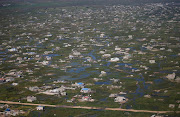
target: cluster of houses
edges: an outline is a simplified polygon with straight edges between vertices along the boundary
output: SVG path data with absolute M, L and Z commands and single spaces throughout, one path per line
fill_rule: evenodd
M 163 4 L 156 4 L 150 5 L 148 4 L 144 6 L 127 6 L 123 5 L 107 6 L 101 8 L 70 9 L 68 8 L 57 8 L 56 11 L 45 9 L 43 11 L 37 10 L 35 14 L 28 13 L 23 14 L 17 23 L 12 23 L 11 26 L 5 28 L 1 26 L 0 34 L 6 38 L 1 40 L 0 49 L 0 67 L 3 73 L 0 77 L 0 85 L 9 82 L 15 87 L 21 85 L 19 81 L 29 83 L 39 83 L 44 85 L 42 86 L 26 86 L 25 88 L 34 93 L 34 95 L 28 95 L 26 98 L 27 102 L 34 102 L 38 100 L 36 94 L 54 95 L 59 97 L 68 95 L 67 90 L 79 90 L 80 95 L 75 95 L 66 102 L 73 102 L 77 100 L 80 102 L 92 102 L 96 100 L 92 98 L 95 91 L 95 89 L 88 88 L 88 82 L 85 86 L 83 79 L 87 78 L 92 79 L 93 83 L 89 83 L 89 85 L 97 85 L 93 82 L 98 82 L 107 80 L 111 83 L 99 85 L 99 87 L 103 87 L 103 85 L 110 91 L 120 89 L 129 91 L 129 88 L 125 89 L 119 79 L 124 78 L 136 80 L 134 84 L 140 90 L 132 89 L 132 92 L 145 91 L 141 88 L 146 88 L 147 84 L 154 85 L 157 79 L 167 80 L 168 82 L 179 83 L 180 79 L 179 72 L 180 68 L 178 59 L 180 55 L 179 51 L 180 41 L 179 43 L 180 38 L 171 33 L 179 21 L 178 7 L 171 8 L 170 6 Z M 108 96 L 114 98 L 114 102 L 123 103 L 129 101 L 128 97 L 124 96 L 126 94 L 122 92 L 118 94 L 111 94 Z M 17 33 L 8 39 L 5 37 L 9 37 L 9 32 L 5 32 L 2 30 L 8 30 L 17 29 Z M 13 22 L 14 16 L 9 16 L 8 22 Z M 152 98 L 150 94 L 145 94 L 143 98 Z M 168 17 L 168 14 L 173 14 L 173 12 L 177 12 L 172 17 Z M 69 82 L 72 80 L 83 80 L 80 82 Z M 139 86 L 139 82 L 143 81 L 143 87 Z M 37 110 L 43 110 L 43 107 L 37 107 Z M 159 10 L 163 12 L 156 13 L 155 10 Z M 46 20 L 43 19 L 40 15 L 45 16 Z M 45 84 L 52 83 L 51 86 Z M 169 106 L 173 109 L 173 104 Z M 135 92 L 134 97 L 138 95 Z M 149 79 L 151 83 L 147 83 Z M 164 33 L 158 33 L 162 31 Z
M 25 111 L 16 109 L 15 110 L 8 107 L 10 106 L 6 104 L 0 104 L 0 108 L 1 110 L 4 109 L 4 111 L 0 111 L 0 116 L 3 117 L 16 116 L 17 116 L 27 113 Z

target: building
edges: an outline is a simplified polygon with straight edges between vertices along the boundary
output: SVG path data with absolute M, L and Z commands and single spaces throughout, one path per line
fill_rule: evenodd
M 5 110 L 5 114 L 10 115 L 11 114 L 11 110 L 12 109 L 8 108 Z
M 113 100 L 116 102 L 124 103 L 128 100 L 123 96 L 118 96 Z
M 166 77 L 170 80 L 174 80 L 176 76 L 176 74 L 174 73 L 170 74 L 169 73 Z
M 91 91 L 91 89 L 89 88 L 82 88 L 80 92 L 85 93 L 90 93 Z
M 35 108 L 38 110 L 43 111 L 44 110 L 44 106 L 39 106 Z
M 100 73 L 99 77 L 103 77 L 107 75 L 108 74 L 104 71 L 101 71 L 101 75 Z
M 17 83 L 12 83 L 13 86 L 17 86 L 19 84 Z
M 2 83 L 6 81 L 4 78 L 0 78 L 0 83 Z
M 73 86 L 75 86 L 83 88 L 85 85 L 84 83 L 80 82 L 78 83 L 73 84 Z
M 169 104 L 169 108 L 175 108 L 175 104 Z
M 149 60 L 149 63 L 153 64 L 156 63 L 155 60 Z
M 37 100 L 37 98 L 33 96 L 27 96 L 27 102 L 32 102 Z
M 111 58 L 110 61 L 111 62 L 118 62 L 120 59 L 117 57 L 113 57 L 115 58 Z

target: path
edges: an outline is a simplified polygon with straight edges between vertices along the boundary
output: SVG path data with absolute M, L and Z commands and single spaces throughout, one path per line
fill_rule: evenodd
M 143 110 L 126 109 L 118 108 L 109 108 L 95 107 L 78 106 L 74 106 L 60 105 L 56 105 L 42 104 L 27 103 L 14 102 L 10 101 L 0 101 L 0 103 L 9 104 L 22 105 L 37 106 L 53 107 L 70 108 L 85 109 L 94 109 L 109 110 L 124 111 L 133 112 L 137 112 L 152 113 L 171 113 L 175 111 L 157 111 Z M 180 113 L 180 111 L 177 111 L 175 112 Z

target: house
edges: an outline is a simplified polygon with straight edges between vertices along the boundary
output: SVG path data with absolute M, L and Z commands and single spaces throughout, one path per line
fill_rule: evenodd
M 91 98 L 88 96 L 84 96 L 83 95 L 82 100 L 87 101 L 89 101 Z
M 134 37 L 132 35 L 128 35 L 128 38 L 131 39 Z
M 153 64 L 156 63 L 155 60 L 149 60 L 149 63 Z
M 2 83 L 6 81 L 4 78 L 0 78 L 0 83 Z
M 69 55 L 69 59 L 73 59 L 75 57 L 73 55 Z
M 10 114 L 11 116 L 15 116 L 19 115 L 19 110 L 11 110 Z
M 32 91 L 36 92 L 40 91 L 39 87 L 35 86 L 31 87 L 29 87 L 29 90 Z
M 111 58 L 110 61 L 111 62 L 118 62 L 120 59 L 117 57 L 113 57 L 115 58 Z
M 169 108 L 175 108 L 175 104 L 169 104 Z
M 129 59 L 131 56 L 131 54 L 127 54 L 122 58 L 125 59 Z
M 106 58 L 111 57 L 111 54 L 106 54 L 102 55 L 102 58 Z
M 101 74 L 98 76 L 101 77 L 106 76 L 108 74 L 104 71 L 101 71 Z
M 101 35 L 100 33 L 100 38 L 102 38 L 106 35 L 102 33 Z
M 178 77 L 174 80 L 179 83 L 180 83 L 180 77 Z
M 164 117 L 164 115 L 153 115 L 150 117 Z
M 91 89 L 89 88 L 82 88 L 80 92 L 85 93 L 90 93 L 91 91 Z
M 39 106 L 35 108 L 38 110 L 43 111 L 44 110 L 44 106 Z
M 7 77 L 6 80 L 6 82 L 10 82 L 14 81 L 14 78 L 10 77 Z
M 16 48 L 12 48 L 7 50 L 10 52 L 14 52 L 18 50 Z
M 81 99 L 81 101 L 86 101 L 93 102 L 95 100 L 93 99 L 89 96 L 83 96 Z
M 17 86 L 19 84 L 17 83 L 12 83 L 13 86 Z
M 151 98 L 151 95 L 144 95 L 145 98 Z
M 81 55 L 81 53 L 77 51 L 73 51 L 73 55 L 77 56 Z
M 67 93 L 65 92 L 61 92 L 62 97 L 63 96 L 67 95 Z
M 73 98 L 69 100 L 67 100 L 67 102 L 71 102 L 70 103 L 75 101 L 75 98 Z
M 0 108 L 4 108 L 6 106 L 4 104 L 0 104 Z
M 170 74 L 169 73 L 166 77 L 170 80 L 174 80 L 176 76 L 176 74 L 174 73 Z
M 118 95 L 116 94 L 110 94 L 109 97 L 116 97 Z
M 11 110 L 12 109 L 8 108 L 5 110 L 5 114 L 11 115 L 9 114 L 11 114 Z
M 37 100 L 37 98 L 33 96 L 27 96 L 27 102 L 32 102 Z
M 124 103 L 128 100 L 123 96 L 118 96 L 113 100 L 116 102 Z
M 109 80 L 114 81 L 112 82 L 116 83 L 120 80 L 119 79 L 115 79 L 113 78 Z
M 73 86 L 75 86 L 83 88 L 85 84 L 81 82 L 73 84 Z

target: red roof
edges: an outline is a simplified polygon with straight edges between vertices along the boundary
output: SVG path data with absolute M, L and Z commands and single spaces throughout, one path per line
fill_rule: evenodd
M 6 80 L 4 78 L 0 78 L 0 80 L 4 80 L 2 81 Z

